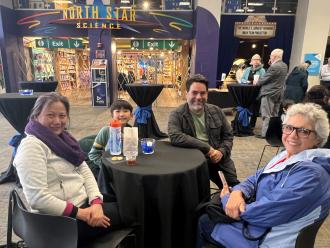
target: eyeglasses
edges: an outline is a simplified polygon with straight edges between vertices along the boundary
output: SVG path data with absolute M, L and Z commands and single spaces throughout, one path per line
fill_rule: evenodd
M 307 138 L 312 132 L 316 132 L 313 130 L 312 130 L 304 128 L 300 128 L 289 125 L 283 124 L 282 126 L 282 130 L 284 134 L 290 135 L 295 129 L 296 131 L 297 136 L 303 138 Z

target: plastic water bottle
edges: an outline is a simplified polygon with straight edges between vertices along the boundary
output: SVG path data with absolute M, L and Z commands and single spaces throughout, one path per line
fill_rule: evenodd
M 122 151 L 122 147 L 121 128 L 121 122 L 117 120 L 112 120 L 110 123 L 109 132 L 109 136 L 108 145 L 110 152 L 111 155 L 120 155 Z

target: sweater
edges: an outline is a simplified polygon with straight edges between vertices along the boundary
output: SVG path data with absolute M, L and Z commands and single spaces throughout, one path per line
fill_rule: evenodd
M 19 178 L 23 188 L 23 192 L 32 211 L 48 214 L 57 215 L 63 215 L 69 201 L 78 208 L 87 203 L 91 204 L 91 201 L 97 198 L 102 199 L 102 195 L 99 190 L 94 177 L 87 164 L 84 161 L 80 166 L 76 167 L 72 164 L 64 159 L 56 155 L 49 147 L 36 137 L 32 135 L 28 135 L 22 141 L 18 149 L 14 162 Z

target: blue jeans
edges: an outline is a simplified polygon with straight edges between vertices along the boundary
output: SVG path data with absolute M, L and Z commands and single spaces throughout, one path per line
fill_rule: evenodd
M 199 218 L 197 230 L 196 247 L 197 248 L 203 248 L 203 245 L 207 243 L 211 243 L 220 248 L 225 248 L 221 244 L 214 240 L 211 236 L 211 234 L 214 228 L 215 224 L 215 223 L 212 222 L 207 214 L 204 214 Z

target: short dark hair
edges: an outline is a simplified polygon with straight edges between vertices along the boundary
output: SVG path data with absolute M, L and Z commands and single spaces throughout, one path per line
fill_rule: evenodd
M 195 82 L 204 84 L 205 85 L 207 90 L 208 90 L 208 85 L 209 83 L 206 77 L 200 74 L 196 74 L 194 75 L 193 75 L 187 79 L 186 84 L 186 91 L 188 92 L 190 90 L 190 86 Z
M 310 88 L 306 94 L 305 102 L 310 102 L 322 105 L 323 104 L 328 100 L 329 96 L 329 92 L 325 86 L 321 85 L 314 85 L 314 86 Z
M 119 99 L 115 101 L 114 101 L 110 107 L 110 111 L 113 116 L 113 111 L 116 110 L 125 109 L 130 111 L 131 113 L 133 110 L 133 108 L 131 104 L 125 100 Z
M 305 63 L 309 64 L 309 66 L 312 64 L 310 60 L 306 60 Z
M 64 96 L 59 93 L 55 92 L 49 92 L 51 93 L 46 93 L 39 96 L 36 101 L 33 108 L 32 107 L 31 113 L 29 119 L 32 120 L 36 120 L 37 118 L 45 107 L 47 107 L 51 104 L 57 102 L 62 102 L 65 107 L 67 114 L 68 118 L 69 116 L 69 114 L 70 106 L 68 98 Z

